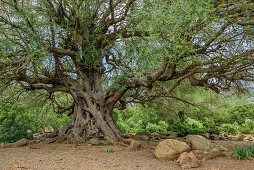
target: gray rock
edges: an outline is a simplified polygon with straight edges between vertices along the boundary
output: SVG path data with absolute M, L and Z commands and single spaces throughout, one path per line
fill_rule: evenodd
M 173 160 L 177 158 L 184 152 L 186 152 L 190 150 L 190 146 L 187 143 L 172 139 L 166 139 L 168 140 L 164 140 L 157 145 L 155 149 L 155 155 L 158 159 L 165 160 Z
M 219 140 L 219 136 L 215 134 L 211 134 L 210 137 L 211 140 Z
M 149 139 L 151 136 L 152 135 L 148 132 L 139 132 L 135 134 L 133 138 L 136 140 L 145 141 L 149 140 Z
M 191 145 L 192 150 L 201 150 L 206 151 L 212 149 L 212 145 L 211 141 L 210 141 L 204 137 L 199 135 L 188 135 L 186 138 L 187 143 L 190 143 Z
M 211 135 L 210 133 L 205 133 L 204 136 L 208 139 L 210 139 Z
M 97 138 L 92 138 L 87 142 L 90 144 L 95 145 L 99 145 L 100 142 L 99 141 Z
M 28 141 L 28 140 L 24 138 L 20 140 L 14 143 L 13 142 L 13 146 L 17 147 L 21 147 L 27 145 Z
M 166 132 L 162 132 L 161 135 L 168 136 L 168 138 L 169 138 L 173 139 L 178 137 L 178 136 L 177 132 L 168 131 Z
M 196 168 L 199 166 L 199 161 L 196 157 L 192 152 L 188 153 L 189 152 L 185 152 L 181 154 L 177 161 L 181 167 L 181 168 L 185 169 Z
M 129 139 L 133 137 L 129 134 L 122 134 L 122 137 L 125 139 Z
M 44 132 L 46 133 L 50 133 L 54 132 L 54 131 L 53 127 L 49 125 L 50 126 L 45 127 Z
M 142 141 L 146 141 L 149 140 L 149 136 L 145 135 L 135 135 L 133 138 L 136 140 Z

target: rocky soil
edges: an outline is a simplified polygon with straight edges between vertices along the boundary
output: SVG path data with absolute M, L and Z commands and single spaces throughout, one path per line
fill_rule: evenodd
M 37 143 L 31 144 L 21 147 L 9 147 L 0 149 L 0 169 L 6 170 L 13 169 L 43 169 L 41 170 L 69 169 L 73 170 L 78 169 L 127 169 L 125 170 L 134 169 L 161 169 L 174 170 L 181 169 L 176 160 L 160 160 L 156 158 L 154 153 L 157 142 L 149 142 L 141 148 L 135 151 L 130 149 L 130 147 L 126 147 L 119 145 L 118 146 L 98 145 L 94 146 L 90 144 L 70 145 L 72 144 L 57 144 L 51 143 L 47 144 L 45 143 Z M 229 155 L 226 157 L 219 157 L 201 162 L 196 170 L 202 169 L 207 170 L 234 170 L 253 170 L 254 164 L 254 160 L 238 160 L 233 158 Z M 231 150 L 233 146 L 247 144 L 254 147 L 254 142 L 250 141 L 221 141 L 210 141 L 214 144 L 218 144 Z M 111 148 L 116 152 L 106 152 L 106 148 Z

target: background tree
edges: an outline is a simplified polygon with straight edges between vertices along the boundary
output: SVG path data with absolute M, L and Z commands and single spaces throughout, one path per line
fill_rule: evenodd
M 109 141 L 114 142 L 122 137 L 113 119 L 112 112 L 117 102 L 124 106 L 126 102 L 135 102 L 135 100 L 152 99 L 171 93 L 183 82 L 187 82 L 193 86 L 199 86 L 219 92 L 254 80 L 253 21 L 254 8 L 252 0 L 179 0 L 164 1 L 152 0 L 36 0 L 31 1 L 17 0 L 0 0 L 0 64 L 1 72 L 0 79 L 3 84 L 8 85 L 14 82 L 19 84 L 24 90 L 44 90 L 51 95 L 57 92 L 69 93 L 72 97 L 74 102 L 74 113 L 70 122 L 60 129 L 58 136 L 60 140 L 66 140 L 70 142 L 83 141 L 95 136 L 102 136 Z M 159 82 L 167 82 L 171 82 L 169 87 L 161 86 Z

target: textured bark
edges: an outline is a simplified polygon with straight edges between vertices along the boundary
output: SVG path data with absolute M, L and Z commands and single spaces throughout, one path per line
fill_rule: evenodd
M 114 143 L 121 139 L 120 132 L 114 122 L 113 117 L 113 111 L 114 103 L 106 104 L 104 93 L 100 90 L 95 90 L 98 88 L 93 87 L 91 91 L 87 91 L 83 88 L 77 85 L 71 88 L 71 93 L 74 99 L 74 113 L 72 118 L 69 123 L 67 123 L 64 127 L 60 129 L 58 136 L 60 141 L 65 141 L 65 140 L 69 143 L 77 143 L 84 142 L 94 137 L 107 139 L 110 143 Z

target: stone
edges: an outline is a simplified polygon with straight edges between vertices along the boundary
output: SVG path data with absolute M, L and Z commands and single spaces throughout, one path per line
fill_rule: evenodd
M 44 128 L 44 132 L 46 133 L 50 133 L 54 132 L 54 130 L 52 126 L 48 126 Z
M 185 152 L 181 154 L 177 161 L 181 167 L 181 168 L 185 169 L 196 168 L 199 166 L 199 161 L 196 157 L 192 152 L 188 153 L 189 152 Z
M 135 134 L 133 138 L 136 140 L 145 141 L 149 140 L 149 139 L 151 136 L 152 135 L 148 132 L 139 132 Z
M 125 139 L 129 139 L 133 137 L 129 134 L 122 134 L 122 137 Z
M 172 139 L 167 139 L 162 141 L 156 146 L 155 151 L 155 155 L 158 159 L 163 160 L 173 160 L 179 157 L 180 153 L 181 155 L 182 153 L 190 150 L 190 146 L 187 143 Z
M 207 151 L 211 149 L 212 148 L 212 144 L 211 141 L 210 141 L 204 137 L 199 135 L 188 135 L 186 138 L 187 143 L 190 143 L 191 145 L 191 149 L 194 150 L 200 150 Z
M 138 141 L 133 139 L 124 139 L 123 142 L 124 145 L 122 146 L 128 146 L 129 148 L 129 150 L 133 151 L 137 151 L 143 148 L 143 146 L 141 142 L 142 141 Z
M 89 139 L 88 143 L 94 145 L 99 145 L 100 142 L 99 141 L 97 138 L 93 138 Z
M 17 147 L 21 147 L 27 145 L 28 141 L 28 140 L 24 138 L 17 141 L 18 142 L 13 143 L 13 146 Z
M 26 133 L 28 137 L 29 140 L 33 140 L 33 134 L 32 130 L 28 129 L 27 129 Z
M 227 152 L 228 150 L 229 149 L 219 144 L 214 143 L 212 146 L 212 148 L 220 151 Z
M 226 155 L 226 153 L 222 151 L 220 151 L 216 149 L 213 149 L 208 152 L 207 151 L 195 150 L 191 151 L 191 153 L 193 153 L 196 157 L 198 160 L 202 160 L 203 161 L 213 159 L 219 157 L 225 157 Z
M 137 151 L 141 149 L 142 149 L 142 145 L 140 141 L 132 140 L 130 144 L 129 150 L 130 149 L 132 151 Z
M 166 132 L 162 132 L 161 135 L 168 136 L 168 138 L 169 138 L 173 139 L 178 137 L 178 136 L 177 132 L 168 131 Z
M 190 152 L 193 153 L 195 155 L 198 160 L 206 160 L 204 159 L 208 156 L 206 155 L 209 155 L 209 152 L 198 150 L 194 150 Z
M 1 143 L 1 148 L 7 148 L 15 146 L 12 144 L 14 143 Z
M 204 136 L 208 139 L 210 139 L 211 135 L 210 133 L 205 133 Z
M 215 134 L 211 134 L 210 137 L 211 140 L 219 140 L 219 136 Z

